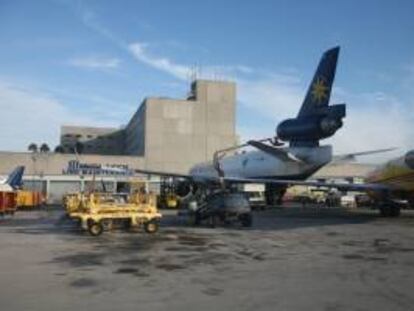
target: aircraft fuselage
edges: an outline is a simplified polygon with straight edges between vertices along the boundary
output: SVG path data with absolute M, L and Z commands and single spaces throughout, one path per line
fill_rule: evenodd
M 332 146 L 321 146 L 319 147 L 288 147 L 283 149 L 302 161 L 287 160 L 287 161 L 259 150 L 236 154 L 224 158 L 219 161 L 220 167 L 223 171 L 225 177 L 246 178 L 301 179 L 306 179 L 314 173 L 320 168 L 328 163 L 332 160 Z M 190 175 L 197 181 L 213 177 L 218 177 L 218 172 L 211 161 L 207 163 L 197 164 L 190 169 Z
M 397 189 L 412 193 L 413 198 L 414 196 L 414 150 L 413 150 L 406 153 L 406 155 L 393 159 L 380 166 L 367 175 L 366 181 L 370 183 L 378 183 L 385 184 Z

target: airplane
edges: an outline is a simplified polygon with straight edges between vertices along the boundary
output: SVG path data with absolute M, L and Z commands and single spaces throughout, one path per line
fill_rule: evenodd
M 13 170 L 7 178 L 1 181 L 0 182 L 0 191 L 10 192 L 18 189 L 21 188 L 22 184 L 22 178 L 24 173 L 25 167 L 23 166 L 18 166 Z
M 332 136 L 343 126 L 342 120 L 346 115 L 346 104 L 329 105 L 332 86 L 334 80 L 340 47 L 338 46 L 326 51 L 321 58 L 298 114 L 295 118 L 284 120 L 276 127 L 276 136 L 271 139 L 257 140 L 252 140 L 243 145 L 217 151 L 214 155 L 212 162 L 195 164 L 187 174 L 183 174 L 137 169 L 136 172 L 145 174 L 176 178 L 184 180 L 177 188 L 184 190 L 179 195 L 184 195 L 192 188 L 205 184 L 219 184 L 223 187 L 233 183 L 255 183 L 260 181 L 266 185 L 266 196 L 268 204 L 273 204 L 282 197 L 288 185 L 279 182 L 283 180 L 305 180 L 333 159 L 332 146 L 328 145 L 320 146 L 319 141 Z M 225 156 L 226 152 L 245 146 L 251 146 L 256 150 Z M 290 144 L 284 147 L 284 142 Z
M 355 157 L 394 150 L 396 148 L 390 148 L 360 152 L 336 156 L 332 156 L 332 145 L 320 146 L 319 141 L 332 136 L 343 126 L 342 120 L 346 114 L 345 104 L 329 105 L 330 94 L 334 79 L 340 47 L 334 47 L 323 54 L 305 97 L 304 101 L 296 118 L 284 120 L 276 127 L 276 137 L 259 140 L 250 140 L 246 144 L 217 151 L 214 155 L 212 162 L 196 164 L 190 169 L 188 174 L 183 174 L 137 169 L 136 173 L 141 173 L 176 178 L 184 180 L 177 188 L 180 196 L 184 196 L 201 185 L 221 184 L 222 188 L 232 184 L 243 183 L 261 183 L 266 185 L 266 202 L 269 206 L 280 201 L 288 186 L 299 185 L 334 188 L 341 190 L 358 191 L 367 192 L 376 202 L 382 216 L 393 217 L 400 215 L 400 204 L 395 200 L 400 199 L 407 199 L 410 205 L 414 207 L 414 150 L 407 152 L 404 156 L 394 159 L 379 167 L 367 176 L 366 183 L 358 184 L 333 183 L 305 181 L 312 175 L 326 164 L 354 160 Z M 224 157 L 225 153 L 246 146 L 254 146 L 257 150 L 239 153 L 231 156 Z M 285 147 L 283 142 L 289 142 L 289 146 Z

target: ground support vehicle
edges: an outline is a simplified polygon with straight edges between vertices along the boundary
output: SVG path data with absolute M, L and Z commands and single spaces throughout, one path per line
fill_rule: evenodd
M 147 233 L 154 233 L 158 231 L 159 226 L 159 222 L 162 216 L 157 210 L 155 196 L 151 194 L 136 194 L 129 196 L 124 195 L 120 196 L 114 194 L 98 193 L 82 194 L 70 194 L 64 197 L 64 203 L 67 213 L 70 218 L 77 220 L 83 229 L 88 231 L 91 235 L 96 236 L 102 234 L 104 230 L 109 230 L 119 225 L 127 228 L 134 229 L 142 226 Z
M 185 215 L 192 221 L 189 221 L 196 225 L 200 225 L 204 223 L 209 225 L 212 227 L 223 224 L 232 224 L 239 223 L 244 227 L 251 227 L 253 219 L 251 210 L 248 199 L 246 197 L 245 193 L 236 192 L 236 193 L 221 191 L 210 195 L 209 195 L 199 202 L 193 201 L 188 203 L 188 207 Z
M 16 193 L 12 191 L 0 191 L 0 216 L 3 216 L 9 214 L 13 215 L 15 212 L 17 208 L 16 199 Z
M 18 190 L 16 194 L 17 195 L 16 199 L 18 208 L 19 207 L 26 208 L 32 208 L 41 206 L 44 202 L 44 198 L 41 192 L 35 191 Z

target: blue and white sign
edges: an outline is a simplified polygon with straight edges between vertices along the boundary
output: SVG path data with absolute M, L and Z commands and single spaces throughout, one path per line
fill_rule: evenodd
M 125 164 L 112 164 L 90 163 L 82 163 L 77 160 L 72 160 L 68 162 L 67 170 L 63 170 L 63 174 L 82 175 L 103 175 L 112 176 L 116 175 L 121 176 L 129 176 L 133 175 L 133 171 Z

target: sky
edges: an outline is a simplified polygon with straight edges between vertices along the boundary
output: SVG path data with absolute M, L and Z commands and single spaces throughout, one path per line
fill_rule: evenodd
M 339 44 L 341 49 L 331 103 L 347 103 L 347 114 L 343 128 L 325 142 L 333 145 L 335 153 L 339 154 L 388 147 L 398 147 L 396 151 L 375 157 L 370 157 L 368 161 L 377 161 L 400 154 L 414 147 L 414 34 L 414 1 L 388 1 L 382 0 L 350 1 L 264 1 L 170 1 L 150 0 L 130 1 L 0 0 L 0 150 L 25 151 L 30 143 L 47 143 L 53 148 L 58 144 L 60 125 L 65 124 L 121 127 L 126 124 L 146 96 L 185 98 L 192 78 L 221 79 L 237 82 L 237 132 L 242 140 L 273 136 L 278 123 L 297 114 L 322 52 Z

